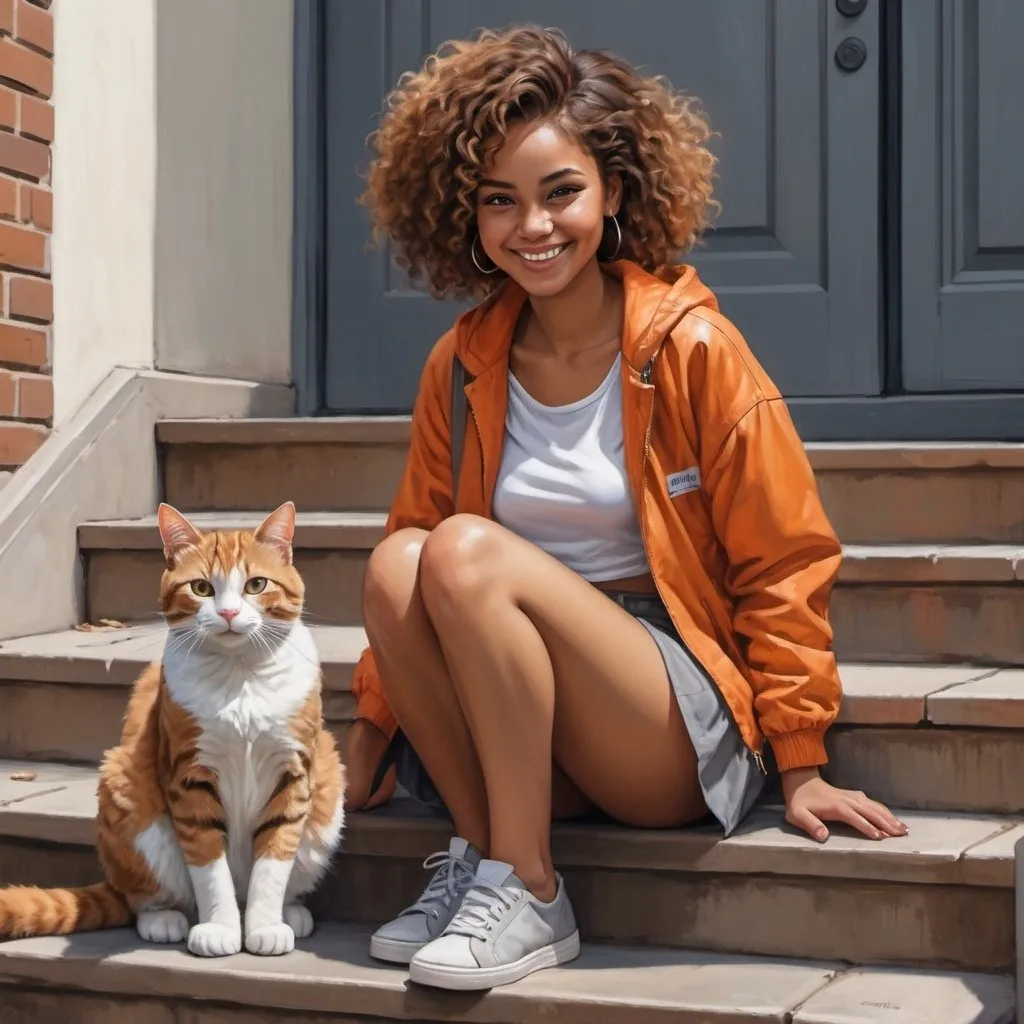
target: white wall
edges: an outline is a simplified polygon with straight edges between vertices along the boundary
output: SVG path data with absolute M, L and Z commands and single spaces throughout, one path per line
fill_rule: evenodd
M 51 248 L 55 307 L 53 349 L 56 426 L 66 421 L 115 366 L 136 366 L 272 383 L 290 383 L 292 179 L 292 0 L 54 0 L 56 31 L 54 181 L 55 222 Z
M 115 365 L 152 367 L 154 308 L 153 244 L 156 152 L 154 52 L 155 0 L 55 0 L 55 141 L 53 147 L 54 216 L 51 257 L 54 286 L 53 379 L 56 426 L 67 420 Z
M 291 379 L 290 347 L 292 240 L 292 69 L 293 5 L 291 0 L 157 0 L 157 48 L 156 365 L 161 369 L 284 383 Z

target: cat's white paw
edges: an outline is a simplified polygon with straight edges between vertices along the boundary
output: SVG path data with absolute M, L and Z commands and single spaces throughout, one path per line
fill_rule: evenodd
M 245 943 L 246 949 L 251 954 L 263 956 L 276 956 L 288 953 L 294 949 L 296 935 L 291 926 L 283 922 L 278 924 L 265 925 L 257 928 L 247 934 Z
M 182 912 L 172 909 L 140 911 L 137 917 L 136 925 L 138 933 L 143 940 L 154 943 L 170 944 L 184 941 L 189 931 L 189 921 Z
M 286 905 L 283 909 L 283 915 L 285 923 L 290 926 L 294 933 L 296 939 L 304 939 L 313 933 L 315 926 L 314 918 L 309 910 L 302 904 L 295 903 Z
M 241 929 L 237 926 L 227 926 L 213 922 L 194 925 L 188 935 L 188 949 L 193 954 L 206 957 L 221 957 L 240 953 L 242 944 Z

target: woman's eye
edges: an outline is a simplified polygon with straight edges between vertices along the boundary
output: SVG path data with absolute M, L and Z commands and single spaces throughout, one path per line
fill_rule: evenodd
M 563 186 L 553 191 L 550 197 L 555 199 L 566 198 L 576 195 L 580 190 L 579 188 L 571 186 Z
M 508 196 L 500 195 L 493 195 L 488 197 L 484 201 L 484 205 L 497 206 L 502 205 L 509 205 L 512 201 Z
M 260 577 L 253 577 L 246 581 L 244 589 L 247 594 L 254 595 L 258 594 L 265 590 L 268 582 L 266 578 Z
M 190 588 L 195 595 L 202 598 L 208 598 L 214 596 L 214 587 L 208 580 L 202 579 L 197 579 L 190 582 Z

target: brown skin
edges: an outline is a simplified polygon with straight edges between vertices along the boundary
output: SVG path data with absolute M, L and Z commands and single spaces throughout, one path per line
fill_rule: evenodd
M 535 896 L 548 900 L 556 889 L 549 842 L 551 819 L 593 804 L 623 823 L 641 827 L 681 826 L 706 814 L 696 772 L 696 758 L 657 648 L 645 628 L 590 584 L 539 549 L 492 522 L 457 514 L 431 532 L 403 530 L 383 540 L 371 557 L 365 581 L 364 619 L 388 701 L 452 813 L 457 832 L 491 857 L 510 862 Z M 620 287 L 602 274 L 597 256 L 607 217 L 617 213 L 622 191 L 614 176 L 606 182 L 593 158 L 555 127 L 543 122 L 516 125 L 487 168 L 477 197 L 478 244 L 488 258 L 524 287 L 531 298 L 511 349 L 511 368 L 530 395 L 550 405 L 570 403 L 590 394 L 606 375 L 619 349 L 623 302 Z M 872 838 L 905 834 L 906 828 L 886 808 L 862 794 L 834 788 L 808 767 L 783 773 L 787 820 L 821 840 L 824 820 L 843 821 Z M 374 726 L 360 721 L 349 742 L 384 751 L 387 740 Z M 601 585 L 609 589 L 655 590 L 650 575 Z M 350 802 L 356 807 L 365 798 L 370 779 L 350 779 Z M 521 255 L 563 247 L 563 252 L 539 268 Z

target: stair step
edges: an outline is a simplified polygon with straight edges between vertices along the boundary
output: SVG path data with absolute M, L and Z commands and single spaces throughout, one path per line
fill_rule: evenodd
M 837 653 L 846 660 L 965 662 L 1024 666 L 1024 589 L 1018 585 L 1024 577 L 1024 548 L 1011 545 L 849 545 L 830 609 Z M 296 561 L 307 586 L 307 607 L 314 621 L 353 625 L 359 621 L 362 577 L 370 550 L 384 534 L 384 513 L 300 513 L 296 537 Z M 150 618 L 154 614 L 157 584 L 163 565 L 155 515 L 133 520 L 86 523 L 79 528 L 79 543 L 86 560 L 88 616 L 94 621 L 104 617 L 125 621 Z M 259 524 L 264 513 L 194 513 L 194 521 L 199 528 L 251 528 Z
M 839 581 L 853 583 L 973 583 L 1024 581 L 1024 545 L 981 544 L 961 545 L 933 544 L 848 544 L 844 546 L 844 561 Z M 299 512 L 294 543 L 296 551 L 370 550 L 384 537 L 386 514 L 370 512 L 317 512 Z M 155 514 L 137 519 L 88 522 L 79 526 L 78 539 L 82 550 L 121 550 L 162 551 Z M 233 512 L 185 512 L 200 530 L 227 529 L 252 529 L 259 525 L 267 513 L 250 511 Z
M 934 725 L 1024 729 L 1024 670 L 971 666 L 841 663 L 844 692 L 838 723 L 849 725 L 911 726 L 926 723 Z M 160 657 L 167 631 L 162 620 L 116 626 L 82 624 L 79 628 L 0 641 L 0 680 L 93 686 L 129 686 L 145 666 Z M 327 691 L 348 692 L 355 663 L 368 642 L 362 626 L 330 626 L 309 624 L 321 662 Z
M 973 666 L 878 665 L 851 663 L 840 666 L 845 692 L 837 725 L 829 732 L 829 777 L 839 785 L 866 789 L 883 801 L 917 809 L 1010 813 L 1024 806 L 1024 773 L 1007 769 L 1024 757 L 1024 671 Z M 162 624 L 146 623 L 117 628 L 66 631 L 0 642 L 0 756 L 48 761 L 98 762 L 104 750 L 118 742 L 128 687 L 147 663 L 160 657 L 165 630 Z M 352 672 L 367 639 L 361 627 L 311 626 L 321 656 L 325 686 L 324 717 L 344 748 L 356 705 L 350 693 Z
M 565 823 L 553 828 L 553 854 L 571 892 L 584 940 L 669 946 L 746 954 L 991 971 L 1011 970 L 1014 959 L 1013 845 L 1024 835 L 1024 822 L 1010 817 L 899 812 L 912 828 L 909 836 L 875 843 L 838 828 L 822 846 L 784 826 L 780 807 L 759 808 L 737 834 L 725 840 L 712 826 L 660 831 L 633 830 L 598 822 Z M 94 841 L 95 773 L 81 768 L 6 762 L 0 764 L 0 877 L 10 883 L 56 885 L 95 880 L 100 873 L 90 846 Z M 449 824 L 400 799 L 376 812 L 349 815 L 343 853 L 311 904 L 321 919 L 374 923 L 388 918 L 415 898 L 423 884 L 422 859 L 447 844 Z M 26 770 L 38 773 L 33 782 L 11 782 L 10 775 Z
M 410 432 L 406 417 L 335 418 L 213 421 L 165 421 L 157 425 L 157 439 L 164 451 L 165 494 L 178 507 L 219 510 L 272 507 L 290 498 L 302 507 L 332 510 L 388 508 L 403 466 Z M 814 443 L 806 446 L 823 502 L 841 538 L 847 542 L 931 541 L 1024 543 L 1024 444 L 970 443 Z
M 379 965 L 367 957 L 368 931 L 355 925 L 325 925 L 291 954 L 272 963 L 244 954 L 220 961 L 189 956 L 180 949 L 146 946 L 128 929 L 72 937 L 22 940 L 0 945 L 0 977 L 18 987 L 5 986 L 5 1002 L 22 1020 L 101 1019 L 107 1024 L 140 1024 L 182 1014 L 216 1024 L 269 1024 L 285 1018 L 297 1020 L 462 1021 L 471 1024 L 535 1024 L 555 1018 L 563 1024 L 630 1024 L 665 1019 L 680 1024 L 738 1024 L 749 1021 L 801 1024 L 858 1024 L 883 1020 L 899 1024 L 1012 1024 L 1015 1000 L 1009 976 L 847 967 L 843 965 L 612 946 L 585 946 L 577 962 L 540 972 L 514 985 L 468 996 L 409 985 L 406 970 Z

